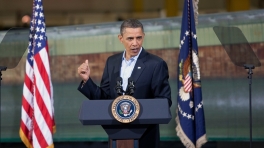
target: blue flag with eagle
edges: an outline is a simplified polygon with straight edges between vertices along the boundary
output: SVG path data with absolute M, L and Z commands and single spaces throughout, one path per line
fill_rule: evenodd
M 181 32 L 179 49 L 178 66 L 178 86 L 177 107 L 176 113 L 177 113 L 176 121 L 177 125 L 176 129 L 177 135 L 181 140 L 184 145 L 189 148 L 200 148 L 207 140 L 206 136 L 205 123 L 202 95 L 200 73 L 197 39 L 195 21 L 193 0 L 185 0 L 183 13 L 182 20 Z

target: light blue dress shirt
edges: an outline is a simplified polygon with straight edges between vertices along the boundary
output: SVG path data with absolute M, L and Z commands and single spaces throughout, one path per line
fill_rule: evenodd
M 131 75 L 134 68 L 136 62 L 142 50 L 142 46 L 137 56 L 132 57 L 128 60 L 126 60 L 125 56 L 125 52 L 127 51 L 124 51 L 122 59 L 122 63 L 121 68 L 120 77 L 122 77 L 123 81 L 122 87 L 125 92 L 128 84 L 128 79 Z

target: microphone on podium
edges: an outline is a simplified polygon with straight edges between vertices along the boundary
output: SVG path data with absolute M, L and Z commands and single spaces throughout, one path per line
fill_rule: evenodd
M 122 88 L 122 84 L 123 82 L 121 77 L 118 77 L 117 80 L 116 84 L 116 88 L 115 88 L 117 93 L 119 96 L 124 94 L 122 93 L 124 92 Z
M 135 87 L 133 79 L 131 77 L 129 78 L 128 79 L 128 90 L 127 94 L 131 96 L 135 93 L 134 92 Z

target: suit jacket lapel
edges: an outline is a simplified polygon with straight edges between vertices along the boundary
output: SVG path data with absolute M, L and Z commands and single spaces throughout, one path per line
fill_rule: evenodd
M 146 57 L 147 53 L 144 49 L 143 47 L 142 50 L 138 58 L 134 68 L 132 72 L 131 76 L 135 83 L 136 83 L 136 82 L 145 68 L 145 66 L 144 62 L 146 61 Z
M 114 63 L 114 70 L 113 73 L 114 71 L 112 78 L 115 78 L 120 77 L 121 64 L 122 60 L 122 55 L 124 54 L 120 54 L 120 56 L 117 56 L 117 57 L 114 62 L 113 65 Z M 116 81 L 115 79 L 114 81 Z

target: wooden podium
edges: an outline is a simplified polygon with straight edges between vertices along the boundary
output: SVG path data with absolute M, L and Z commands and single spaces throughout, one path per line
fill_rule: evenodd
M 124 124 L 126 123 L 121 123 L 114 118 L 111 112 L 111 107 L 113 100 L 86 100 L 82 103 L 79 114 L 79 119 L 83 125 L 101 125 L 109 137 L 109 148 L 139 148 L 139 141 L 141 137 L 144 133 L 150 124 L 167 124 L 171 119 L 171 114 L 169 106 L 167 99 L 137 99 L 140 105 L 140 112 L 137 119 L 130 123 Z

